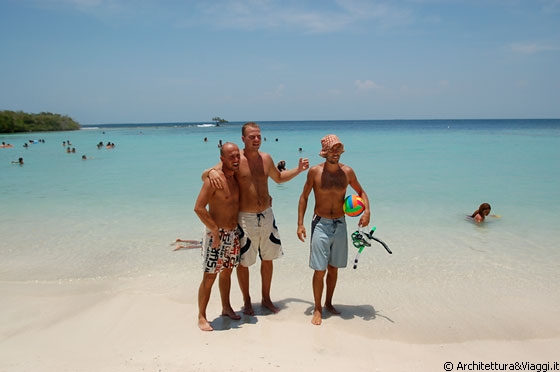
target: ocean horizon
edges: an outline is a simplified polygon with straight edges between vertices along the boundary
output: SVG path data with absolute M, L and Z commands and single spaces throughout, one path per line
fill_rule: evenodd
M 423 126 L 427 123 L 432 123 L 437 124 L 441 123 L 468 124 L 497 125 L 505 123 L 524 126 L 528 124 L 535 124 L 538 126 L 550 124 L 556 126 L 560 118 L 497 118 L 491 119 L 447 118 L 439 119 L 346 119 L 340 120 L 336 119 L 332 120 L 319 119 L 299 120 L 266 120 L 262 121 L 254 120 L 250 120 L 262 125 L 283 125 L 288 126 L 295 123 L 301 123 L 323 125 L 326 123 L 337 123 L 341 125 L 353 123 L 359 123 L 368 125 L 381 126 L 407 125 L 414 124 Z M 142 128 L 155 127 L 208 127 L 241 126 L 248 121 L 234 121 L 223 123 L 217 123 L 210 120 L 208 121 L 184 121 L 162 122 L 132 122 L 110 123 L 95 123 L 81 124 L 82 129 L 89 130 L 99 128 L 133 128 L 138 127 Z

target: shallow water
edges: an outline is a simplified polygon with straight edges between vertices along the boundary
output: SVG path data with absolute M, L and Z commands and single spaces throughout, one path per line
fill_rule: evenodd
M 367 280 L 373 271 L 378 278 L 393 275 L 414 282 L 418 277 L 440 279 L 443 272 L 455 278 L 483 275 L 490 280 L 498 274 L 504 280 L 525 280 L 558 283 L 560 197 L 560 120 L 521 120 L 419 121 L 370 121 L 260 122 L 262 133 L 266 140 L 260 148 L 272 155 L 275 161 L 286 160 L 288 168 L 296 167 L 299 156 L 309 157 L 311 165 L 319 163 L 320 137 L 330 133 L 337 133 L 346 147 L 341 161 L 354 168 L 372 203 L 372 225 L 377 226 L 376 235 L 390 246 L 394 254 L 388 256 L 380 245 L 362 253 L 359 266 L 357 280 Z M 70 132 L 0 135 L 0 140 L 14 144 L 14 149 L 0 149 L 0 201 L 4 212 L 1 216 L 0 281 L 47 281 L 101 278 L 122 278 L 151 275 L 180 275 L 186 270 L 199 270 L 197 252 L 171 252 L 170 243 L 176 238 L 197 239 L 204 229 L 192 209 L 199 190 L 201 172 L 218 161 L 218 140 L 241 143 L 241 122 L 217 127 L 198 127 L 194 125 L 149 125 L 109 126 Z M 305 178 L 303 174 L 284 185 L 270 184 L 274 210 L 284 245 L 285 257 L 279 263 L 280 269 L 294 274 L 307 269 L 308 246 L 296 239 L 297 203 Z M 483 226 L 477 226 L 464 219 L 482 202 L 489 202 L 499 218 L 490 218 Z M 68 139 L 77 152 L 69 155 L 61 144 Z M 99 141 L 116 143 L 115 149 L 95 148 Z M 23 149 L 23 142 L 39 138 L 46 140 Z M 349 231 L 355 230 L 358 219 L 348 217 Z M 21 156 L 25 161 L 23 167 L 10 162 Z M 311 198 L 306 221 L 309 227 L 313 202 Z M 81 160 L 82 153 L 90 159 Z

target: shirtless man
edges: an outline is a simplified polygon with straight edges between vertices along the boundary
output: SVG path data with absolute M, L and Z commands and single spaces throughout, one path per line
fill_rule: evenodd
M 205 180 L 196 201 L 194 211 L 207 228 L 203 244 L 204 268 L 203 276 L 198 293 L 198 327 L 205 332 L 214 330 L 207 319 L 206 311 L 214 281 L 219 273 L 219 287 L 222 305 L 222 315 L 238 321 L 241 317 L 235 313 L 231 306 L 230 301 L 231 275 L 234 267 L 238 266 L 240 253 L 238 219 L 239 203 L 239 187 L 234 175 L 239 170 L 240 154 L 238 146 L 232 143 L 225 143 L 220 150 L 221 168 L 215 169 L 215 173 L 222 181 L 224 188 L 217 190 L 212 187 L 209 179 Z
M 325 308 L 333 314 L 341 314 L 332 306 L 332 299 L 337 281 L 338 269 L 347 267 L 348 251 L 348 241 L 346 223 L 343 208 L 343 203 L 348 185 L 351 186 L 364 201 L 365 209 L 359 221 L 358 226 L 368 226 L 370 218 L 369 200 L 366 193 L 362 188 L 352 168 L 339 162 L 341 154 L 344 152 L 344 148 L 337 136 L 330 134 L 321 139 L 322 149 L 319 155 L 325 158 L 325 162 L 311 167 L 308 173 L 306 182 L 299 200 L 297 236 L 303 242 L 306 237 L 306 230 L 304 226 L 304 217 L 307 207 L 309 194 L 313 190 L 315 199 L 314 216 L 312 223 L 311 234 L 310 266 L 314 271 L 312 283 L 314 299 L 314 310 L 311 324 L 320 325 L 322 321 L 322 295 L 326 276 L 326 291 Z
M 260 128 L 255 122 L 247 122 L 242 129 L 242 139 L 245 148 L 241 151 L 241 162 L 236 176 L 240 189 L 240 203 L 239 224 L 243 230 L 241 234 L 241 260 L 237 270 L 238 279 L 244 302 L 243 314 L 254 315 L 249 288 L 249 267 L 255 263 L 257 255 L 261 258 L 261 272 L 262 298 L 261 304 L 272 312 L 276 313 L 280 310 L 274 305 L 270 297 L 271 284 L 273 273 L 273 260 L 281 257 L 283 253 L 280 239 L 271 207 L 272 199 L 269 193 L 268 182 L 269 177 L 277 183 L 287 182 L 295 177 L 300 173 L 308 169 L 309 163 L 308 159 L 299 159 L 298 167 L 280 172 L 272 158 L 269 154 L 259 151 L 262 139 Z M 215 180 L 217 172 L 211 169 L 203 173 L 203 179 L 210 178 L 215 188 L 221 188 L 221 180 Z

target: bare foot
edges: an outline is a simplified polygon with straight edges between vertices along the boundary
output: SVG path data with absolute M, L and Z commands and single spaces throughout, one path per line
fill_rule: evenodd
M 182 249 L 185 248 L 185 247 L 181 245 L 178 243 L 177 243 L 174 249 L 173 250 L 173 251 L 177 251 Z
M 318 310 L 314 310 L 313 315 L 311 322 L 312 324 L 317 325 L 321 325 L 322 321 L 322 311 Z
M 176 241 L 170 244 L 175 247 L 173 250 L 174 251 L 180 250 L 181 248 L 181 243 L 180 245 L 181 240 L 182 239 L 178 238 L 175 240 Z
M 250 301 L 249 301 L 245 303 L 243 309 L 243 313 L 246 315 L 254 316 L 254 310 Z
M 277 313 L 280 311 L 272 302 L 273 301 L 268 300 L 268 301 L 263 300 L 261 303 L 262 306 L 266 308 L 272 312 L 276 314 Z
M 225 309 L 223 310 L 221 315 L 224 316 L 228 317 L 233 320 L 240 320 L 241 318 L 241 316 L 237 314 L 232 310 L 234 309 L 228 308 L 230 309 Z
M 183 249 L 191 249 L 202 248 L 202 243 L 195 240 L 183 240 L 179 238 L 177 238 L 175 242 L 170 244 L 173 246 L 174 244 L 175 248 L 174 247 L 173 251 L 177 251 Z
M 209 322 L 204 318 L 202 317 L 200 317 L 198 323 L 200 330 L 205 331 L 213 331 L 213 329 Z
M 334 308 L 332 304 L 325 304 L 325 308 L 330 312 L 335 315 L 340 315 L 340 312 Z

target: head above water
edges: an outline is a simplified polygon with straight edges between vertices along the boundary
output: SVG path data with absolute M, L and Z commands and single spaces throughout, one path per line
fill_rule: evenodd
M 489 203 L 482 203 L 479 207 L 479 212 L 485 214 L 483 215 L 488 216 L 491 210 L 491 207 Z
M 491 210 L 491 207 L 489 203 L 482 203 L 479 207 L 471 216 L 473 218 L 478 214 L 483 218 L 489 215 Z

